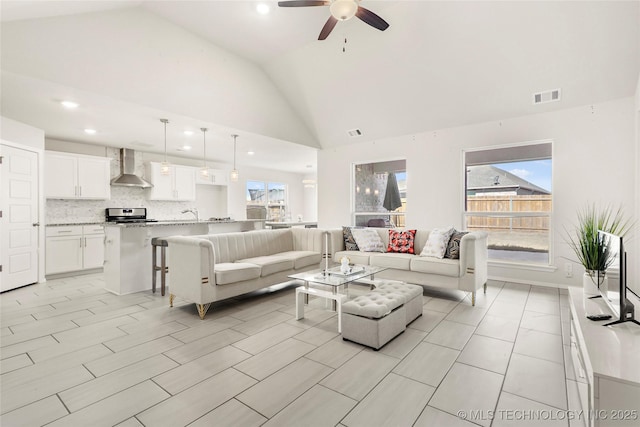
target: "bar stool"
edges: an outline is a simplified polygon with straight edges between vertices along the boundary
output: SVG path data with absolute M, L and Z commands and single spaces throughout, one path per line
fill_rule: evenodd
M 151 242 L 152 250 L 152 292 L 155 293 L 156 289 L 157 271 L 161 271 L 161 295 L 164 296 L 165 294 L 166 282 L 166 273 L 168 273 L 168 268 L 166 264 L 166 249 L 168 246 L 168 242 L 161 238 L 152 238 Z M 160 266 L 157 265 L 157 247 L 160 247 Z

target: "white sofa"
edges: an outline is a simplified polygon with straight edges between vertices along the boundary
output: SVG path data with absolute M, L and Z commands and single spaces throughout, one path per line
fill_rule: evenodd
M 479 231 L 469 233 L 463 236 L 460 242 L 460 258 L 456 259 L 427 257 L 419 256 L 429 236 L 429 230 L 418 230 L 415 235 L 414 246 L 416 254 L 368 252 L 345 250 L 344 242 L 341 230 L 331 231 L 332 236 L 331 241 L 333 246 L 332 255 L 334 260 L 339 262 L 342 257 L 348 257 L 351 263 L 388 267 L 383 271 L 376 274 L 376 278 L 385 278 L 415 284 L 461 290 L 472 293 L 472 305 L 475 305 L 476 291 L 483 287 L 485 292 L 488 275 L 487 268 L 487 233 Z M 371 228 L 378 232 L 386 248 L 389 241 L 389 228 Z
M 168 247 L 169 289 L 171 306 L 176 295 L 196 304 L 200 316 L 203 320 L 211 303 L 287 281 L 289 275 L 303 271 L 319 268 L 322 259 L 325 236 L 323 230 L 302 228 L 277 229 L 209 235 L 167 237 Z

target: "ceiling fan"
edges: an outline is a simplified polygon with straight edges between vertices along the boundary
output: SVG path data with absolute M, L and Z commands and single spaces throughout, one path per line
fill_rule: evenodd
M 340 21 L 349 20 L 355 16 L 364 22 L 381 31 L 385 30 L 390 26 L 387 22 L 376 14 L 365 8 L 358 5 L 359 0 L 289 0 L 287 1 L 279 1 L 277 6 L 285 7 L 329 6 L 331 14 L 321 31 L 318 40 L 325 40 L 329 35 L 339 20 Z

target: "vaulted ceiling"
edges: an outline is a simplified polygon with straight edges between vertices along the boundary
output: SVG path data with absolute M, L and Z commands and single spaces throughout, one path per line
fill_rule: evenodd
M 356 19 L 340 23 L 325 42 L 316 39 L 329 14 L 328 7 L 278 8 L 276 2 L 266 1 L 271 13 L 262 16 L 256 12 L 257 1 L 10 1 L 2 0 L 1 115 L 44 129 L 47 137 L 160 152 L 163 148 L 161 117 L 169 118 L 168 143 L 172 152 L 187 143 L 195 148 L 184 156 L 202 156 L 200 127 L 209 127 L 208 143 L 216 148 L 207 151 L 211 160 L 231 162 L 230 134 L 237 133 L 241 163 L 306 173 L 318 149 L 584 105 L 633 95 L 640 70 L 640 1 L 461 2 L 365 0 L 360 4 L 382 16 L 391 26 L 383 33 Z M 533 105 L 532 93 L 561 88 L 561 102 Z M 74 112 L 61 109 L 58 102 L 69 98 L 81 104 Z M 346 131 L 359 128 L 363 135 L 352 139 Z M 93 137 L 83 133 L 87 126 L 99 130 Z M 194 136 L 184 137 L 183 130 L 195 130 Z M 253 157 L 243 155 L 248 149 L 257 152 Z

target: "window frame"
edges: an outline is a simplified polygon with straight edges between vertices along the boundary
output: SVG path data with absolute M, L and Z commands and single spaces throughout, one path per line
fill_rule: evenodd
M 554 142 L 551 138 L 543 140 L 538 140 L 515 143 L 471 148 L 463 149 L 461 153 L 462 174 L 461 205 L 462 218 L 461 218 L 464 229 L 468 229 L 468 221 L 469 217 L 493 218 L 508 218 L 517 219 L 531 217 L 540 217 L 547 218 L 548 224 L 548 233 L 547 237 L 548 247 L 548 256 L 546 262 L 540 262 L 525 260 L 510 260 L 488 257 L 489 264 L 501 265 L 520 266 L 527 269 L 534 269 L 547 270 L 554 267 L 554 193 L 553 189 L 554 151 Z M 550 144 L 550 157 L 539 158 L 539 160 L 547 159 L 551 159 L 551 188 L 550 192 L 551 200 L 551 209 L 547 211 L 492 212 L 471 212 L 467 211 L 467 153 L 495 150 L 499 150 L 538 145 Z M 512 159 L 508 162 L 528 161 L 532 161 L 536 159 L 533 158 L 529 159 Z M 493 163 L 488 162 L 484 164 L 494 164 L 501 163 L 499 160 Z M 508 163 L 504 159 L 503 163 Z
M 357 195 L 357 180 L 356 175 L 358 166 L 392 163 L 397 162 L 404 162 L 404 170 L 400 171 L 394 171 L 394 173 L 404 172 L 407 176 L 407 158 L 393 158 L 393 159 L 373 161 L 361 161 L 351 163 L 351 183 L 350 187 L 351 225 L 356 226 L 359 217 L 369 217 L 371 219 L 388 216 L 390 221 L 393 221 L 394 228 L 404 228 L 406 224 L 407 213 L 406 209 L 407 203 L 407 191 L 405 187 L 405 193 L 404 202 L 402 208 L 405 210 L 398 212 L 356 211 L 357 205 L 356 199 Z M 378 197 L 378 195 L 372 192 L 373 197 Z M 405 181 L 409 180 L 405 175 Z M 402 218 L 402 221 L 398 221 L 398 218 Z M 375 174 L 382 172 L 373 172 Z
M 277 219 L 283 222 L 286 218 L 289 204 L 288 196 L 289 198 L 288 184 L 284 182 L 278 182 L 265 180 L 251 179 L 247 179 L 245 186 L 245 192 L 248 193 L 249 189 L 248 187 L 250 183 L 263 183 L 265 192 L 264 201 L 256 202 L 246 201 L 246 206 L 264 206 L 267 210 L 267 220 L 274 220 L 271 214 L 272 208 L 277 208 L 281 213 L 280 218 Z M 270 189 L 275 186 L 282 186 L 283 194 L 283 203 L 272 203 L 270 199 Z

